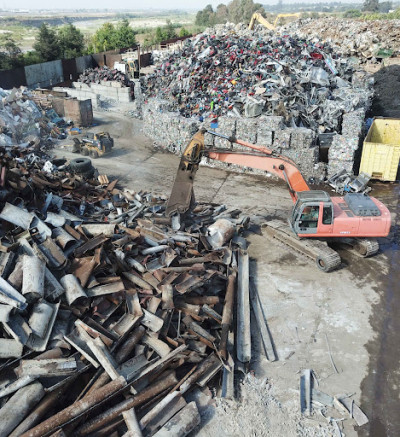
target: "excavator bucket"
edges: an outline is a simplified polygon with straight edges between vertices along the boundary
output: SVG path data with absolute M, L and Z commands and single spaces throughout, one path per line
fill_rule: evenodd
M 183 153 L 175 179 L 171 194 L 166 207 L 166 215 L 169 217 L 177 213 L 183 214 L 195 203 L 193 185 L 194 180 L 204 149 L 204 131 L 198 131 L 193 137 Z

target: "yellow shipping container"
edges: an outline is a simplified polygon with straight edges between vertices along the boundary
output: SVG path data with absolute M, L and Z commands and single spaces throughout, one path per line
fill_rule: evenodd
M 362 156 L 360 167 L 360 171 L 371 175 L 371 179 L 378 179 L 384 181 L 395 181 L 398 170 L 400 155 L 400 119 L 382 118 L 375 118 L 364 141 Z

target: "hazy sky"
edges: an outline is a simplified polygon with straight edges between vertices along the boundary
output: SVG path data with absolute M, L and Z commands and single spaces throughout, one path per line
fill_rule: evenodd
M 53 0 L 37 0 L 33 3 L 32 0 L 0 0 L 1 7 L 12 8 L 34 9 L 47 8 L 101 8 L 130 9 L 135 10 L 153 8 L 171 9 L 175 8 L 200 10 L 208 4 L 215 6 L 222 3 L 227 4 L 230 0 L 146 0 L 142 2 L 125 0 L 99 0 L 95 1 L 85 0 L 70 0 L 67 2 L 56 2 Z

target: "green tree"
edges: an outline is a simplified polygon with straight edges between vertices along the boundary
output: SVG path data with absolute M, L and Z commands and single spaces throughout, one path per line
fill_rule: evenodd
M 179 32 L 179 37 L 183 37 L 190 36 L 191 34 L 186 28 L 182 27 Z
M 28 65 L 37 64 L 42 62 L 40 55 L 35 51 L 29 51 L 23 54 L 23 61 L 24 65 Z
M 84 36 L 81 31 L 71 24 L 61 27 L 58 31 L 58 36 L 60 43 L 61 50 L 61 54 L 63 58 L 68 59 L 78 57 L 82 55 L 84 51 Z
M 126 48 L 136 46 L 136 41 L 135 34 L 134 30 L 130 27 L 128 19 L 123 19 L 118 25 L 115 31 L 115 37 L 114 41 L 115 47 L 113 48 Z
M 42 62 L 50 61 L 54 60 L 59 59 L 61 55 L 61 51 L 60 42 L 56 33 L 56 31 L 47 26 L 44 22 L 40 28 L 38 34 L 35 39 L 34 48 L 38 54 L 41 61 Z
M 166 40 L 174 38 L 176 38 L 176 32 L 171 20 L 167 20 L 166 25 L 163 30 L 164 35 L 164 39 Z
M 215 22 L 218 23 L 223 24 L 227 22 L 228 20 L 228 9 L 226 5 L 224 4 L 220 4 L 219 6 L 218 4 L 215 14 Z
M 94 52 L 98 52 L 111 50 L 115 48 L 116 34 L 116 29 L 112 23 L 107 22 L 102 25 L 96 32 L 93 37 L 92 42 Z
M 261 4 L 252 2 L 254 0 L 233 0 L 226 6 L 223 4 L 218 5 L 215 13 L 211 5 L 208 5 L 202 10 L 197 13 L 195 24 L 201 26 L 212 26 L 218 23 L 225 23 L 229 21 L 236 23 L 243 22 L 249 22 L 254 12 L 265 12 Z
M 155 33 L 154 41 L 155 43 L 159 43 L 165 39 L 164 37 L 164 33 L 162 28 L 161 27 L 157 27 Z
M 389 11 L 393 9 L 393 3 L 390 1 L 387 1 L 379 3 L 379 11 L 383 13 L 389 13 Z
M 196 25 L 205 26 L 210 26 L 213 24 L 214 20 L 214 12 L 213 8 L 211 4 L 208 4 L 203 10 L 198 12 L 196 16 L 196 20 L 195 23 Z
M 17 45 L 15 41 L 10 35 L 6 34 L 0 38 L 0 69 L 4 70 L 16 68 L 23 65 L 23 58 L 21 50 Z
M 379 10 L 379 0 L 365 0 L 363 6 L 363 10 L 369 12 L 378 12 Z
M 344 18 L 357 18 L 361 16 L 362 15 L 360 10 L 356 9 L 350 9 L 346 11 L 345 11 L 343 15 Z
M 254 0 L 233 0 L 228 4 L 229 20 L 235 23 L 244 22 L 249 22 L 254 12 L 261 11 L 265 11 L 261 4 L 252 2 Z

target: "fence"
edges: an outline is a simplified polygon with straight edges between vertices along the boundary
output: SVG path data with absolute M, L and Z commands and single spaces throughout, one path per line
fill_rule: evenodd
M 121 54 L 127 49 L 119 49 L 80 57 L 72 59 L 65 59 L 31 65 L 11 70 L 0 71 L 0 87 L 4 89 L 10 89 L 15 87 L 26 86 L 30 88 L 39 88 L 55 86 L 70 81 L 76 81 L 78 77 L 85 69 L 106 66 L 113 68 L 115 61 L 120 61 L 122 57 Z M 149 53 L 141 54 L 141 67 L 150 65 L 151 57 Z

